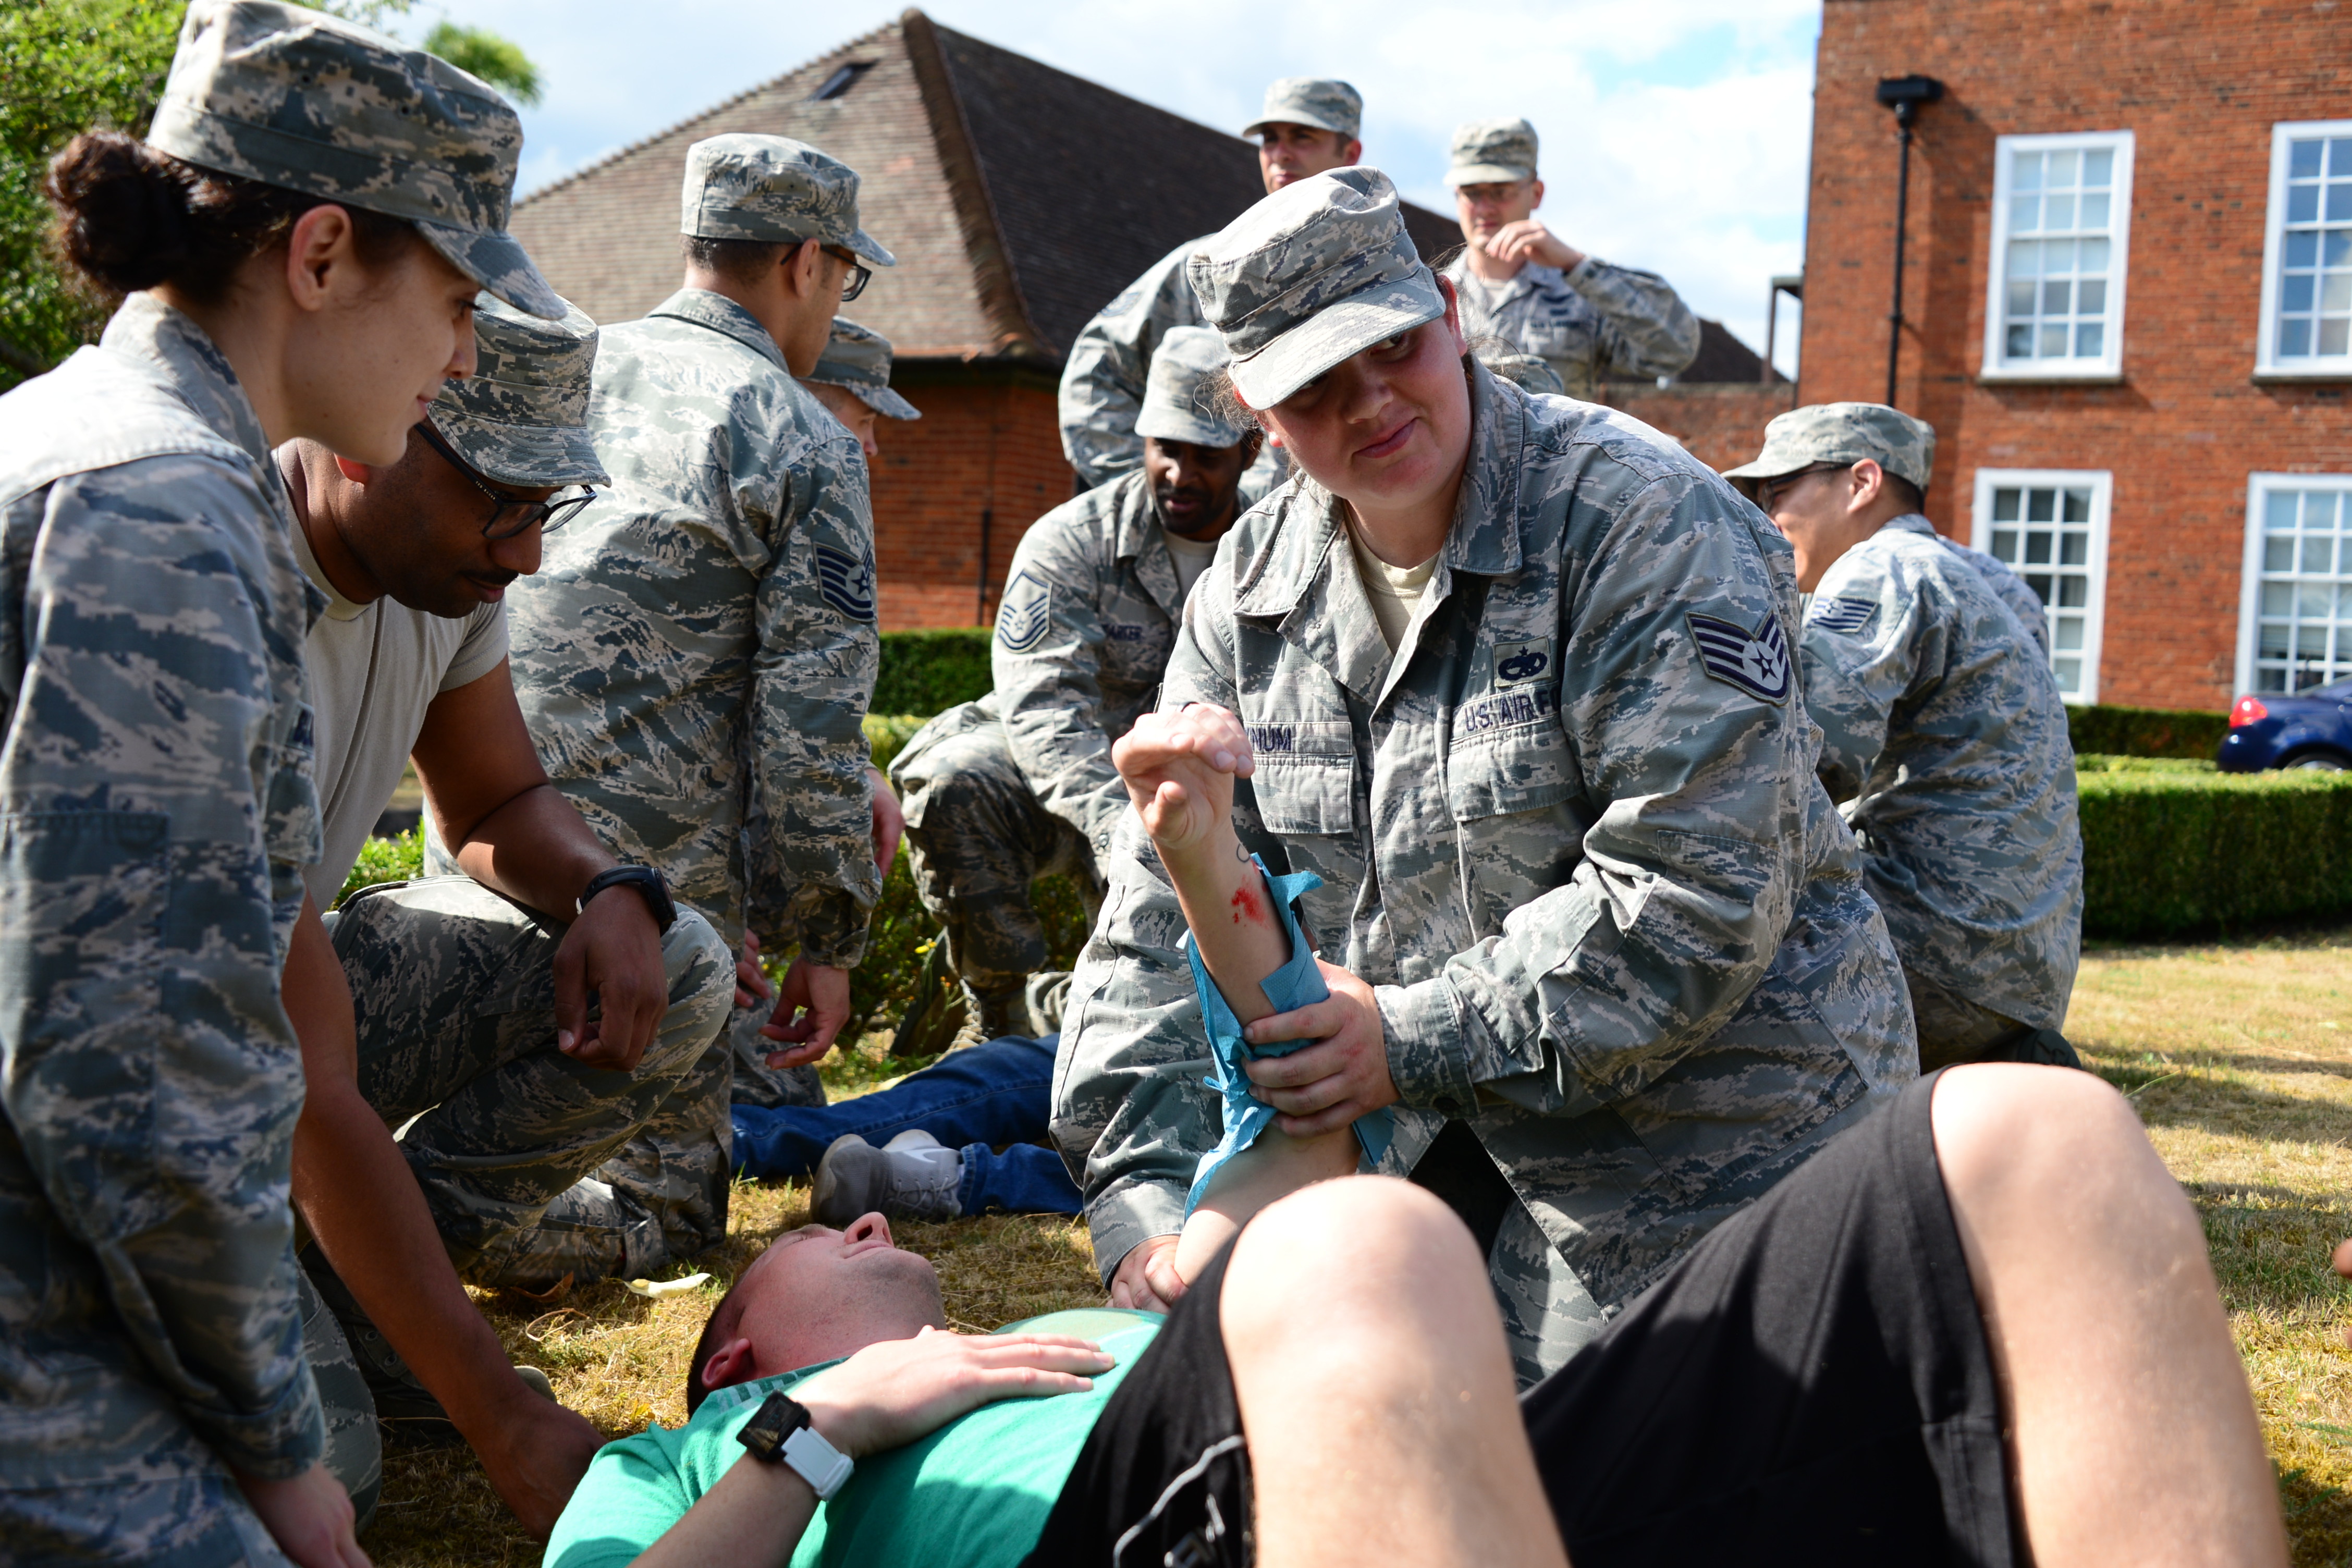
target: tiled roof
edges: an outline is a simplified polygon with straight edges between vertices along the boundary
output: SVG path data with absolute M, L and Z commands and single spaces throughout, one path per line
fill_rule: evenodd
M 1146 267 L 1184 241 L 1218 229 L 1263 194 L 1251 143 L 939 25 L 911 8 L 893 22 L 535 193 L 517 206 L 512 226 L 556 287 L 601 322 L 635 319 L 677 288 L 681 272 L 676 221 L 684 151 L 693 141 L 731 131 L 786 135 L 822 148 L 860 171 L 863 226 L 898 257 L 846 313 L 890 338 L 901 359 L 1000 359 L 1057 366 L 1084 322 Z M 1408 206 L 1407 224 L 1426 255 L 1459 243 L 1452 222 Z M 866 67 L 827 100 L 814 97 L 846 66 Z

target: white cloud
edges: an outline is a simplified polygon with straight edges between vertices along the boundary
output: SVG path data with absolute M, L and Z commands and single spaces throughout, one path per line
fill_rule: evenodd
M 1545 137 L 1546 216 L 1570 241 L 1609 258 L 1664 272 L 1701 314 L 1718 319 L 1760 350 L 1769 277 L 1800 268 L 1819 0 L 1496 0 L 1473 6 L 1391 0 L 936 0 L 926 8 L 945 24 L 1205 122 L 1236 130 L 1253 116 L 1265 81 L 1289 73 L 1343 76 L 1367 97 L 1366 152 L 1416 201 L 1450 211 L 1442 178 L 1450 129 L 1463 120 L 1524 112 Z M 452 15 L 513 37 L 543 68 L 548 100 L 527 115 L 522 186 L 535 187 L 895 18 L 901 0 L 850 0 L 827 7 L 736 0 L 455 0 Z M 419 36 L 439 11 L 424 6 L 403 29 Z

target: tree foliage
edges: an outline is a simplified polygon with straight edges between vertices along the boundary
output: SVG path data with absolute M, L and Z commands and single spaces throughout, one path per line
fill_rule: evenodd
M 95 341 L 114 303 L 82 287 L 58 263 L 47 241 L 53 215 L 40 190 L 49 159 L 77 133 L 98 126 L 143 135 L 169 68 L 184 5 L 180 0 L 0 0 L 0 390 L 58 363 L 80 344 Z M 530 103 L 537 103 L 543 86 L 537 68 L 518 46 L 492 32 L 444 21 L 435 26 L 425 47 Z M 410 10 L 415 0 L 323 0 L 318 7 L 377 27 Z
M 52 216 L 40 189 L 49 158 L 73 136 L 91 127 L 110 127 L 142 134 L 172 57 L 183 5 L 153 0 L 34 0 L 29 4 L 0 4 L 0 385 L 58 363 L 79 343 L 94 341 L 110 305 L 74 284 L 53 260 L 46 240 Z
M 488 29 L 467 26 L 445 19 L 436 24 L 424 41 L 427 51 L 502 89 L 525 106 L 536 106 L 541 100 L 542 88 L 539 69 L 517 44 Z

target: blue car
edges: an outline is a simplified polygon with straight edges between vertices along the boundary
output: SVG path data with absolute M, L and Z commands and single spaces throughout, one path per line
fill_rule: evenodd
M 2221 772 L 2249 772 L 2282 768 L 2339 772 L 2352 769 L 2352 679 L 2289 694 L 2242 695 L 2230 712 L 2230 728 L 2220 747 L 2217 761 Z

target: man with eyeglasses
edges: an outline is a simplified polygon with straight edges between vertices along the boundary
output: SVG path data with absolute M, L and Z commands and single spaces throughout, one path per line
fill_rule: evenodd
M 1805 706 L 1823 733 L 1818 773 L 1863 844 L 1864 879 L 1893 936 L 1917 1023 L 1921 1070 L 1989 1059 L 2080 1066 L 2061 1030 L 2079 961 L 2084 868 L 2067 715 L 2037 632 L 2045 619 L 2038 599 L 1999 562 L 1942 538 L 1922 512 L 1936 447 L 1933 427 L 1884 405 L 1838 403 L 1798 408 L 1771 420 L 1759 458 L 1724 476 L 1768 514 L 1793 546 L 1799 592 L 1809 595 L 1798 637 Z
M 622 1202 L 661 1203 L 671 1257 L 723 1238 L 728 1198 L 731 1041 L 765 1036 L 768 1068 L 794 1068 L 824 1054 L 849 1016 L 849 981 L 898 833 L 897 802 L 873 769 L 862 725 L 879 665 L 868 476 L 857 440 L 803 384 L 832 340 L 835 314 L 892 256 L 858 227 L 857 174 L 814 147 L 778 136 L 729 133 L 688 148 L 681 198 L 685 285 L 644 320 L 607 329 L 595 366 L 589 426 L 614 482 L 551 547 L 544 570 L 514 592 L 515 681 L 524 715 L 555 784 L 623 857 L 661 868 L 677 899 L 705 913 L 730 950 L 793 954 L 771 1011 L 748 953 L 739 1013 L 688 1075 L 674 1134 L 640 1163 L 642 1188 L 614 1182 Z
M 1158 344 L 1174 329 L 1202 327 L 1205 320 L 1184 274 L 1185 259 L 1206 241 L 1196 237 L 1169 252 L 1110 301 L 1082 329 L 1068 356 L 1059 390 L 1058 411 L 1064 450 L 1084 489 L 1103 485 L 1144 465 L 1144 437 L 1136 430 Z M 1302 179 L 1360 161 L 1362 99 L 1346 81 L 1299 77 L 1276 79 L 1265 89 L 1259 117 L 1241 133 L 1258 142 L 1262 181 L 1267 194 Z M 1241 507 L 1244 510 L 1283 480 L 1287 469 L 1277 448 L 1263 447 L 1241 483 Z
M 622 866 L 542 771 L 509 677 L 506 590 L 538 568 L 544 537 L 574 518 L 605 478 L 585 426 L 597 330 L 576 308 L 557 322 L 523 314 L 484 294 L 477 304 L 477 372 L 444 386 L 397 465 L 370 468 L 299 440 L 278 451 L 299 526 L 291 537 L 298 562 L 326 604 L 307 638 L 325 858 L 305 871 L 308 896 L 285 966 L 282 1000 L 302 1046 L 307 1092 L 294 1142 L 294 1199 L 312 1240 L 302 1258 L 318 1296 L 341 1321 L 355 1363 L 318 1367 L 337 1447 L 373 1444 L 379 1418 L 398 1434 L 471 1442 L 509 1505 L 534 1530 L 551 1523 L 600 1440 L 594 1429 L 518 1374 L 461 1285 L 525 1285 L 649 1272 L 668 1263 L 662 1226 L 614 1202 L 632 1171 L 599 1168 L 671 1114 L 677 1082 L 700 1060 L 726 1016 L 732 982 L 730 952 L 701 915 L 674 909 L 657 871 Z M 335 908 L 341 888 L 412 758 L 435 826 L 464 874 L 368 889 Z

